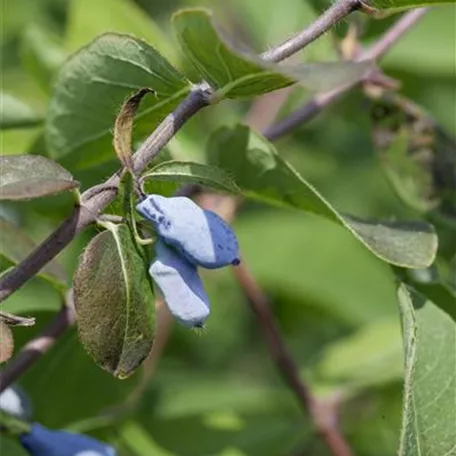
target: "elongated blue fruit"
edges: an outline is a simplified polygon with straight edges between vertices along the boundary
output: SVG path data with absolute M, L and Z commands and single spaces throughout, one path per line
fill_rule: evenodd
M 236 237 L 232 229 L 223 219 L 213 212 L 201 208 L 188 197 L 164 197 L 160 195 L 149 195 L 136 206 L 137 211 L 145 218 L 152 222 L 159 236 L 168 244 L 174 247 L 193 264 L 209 269 L 214 269 L 229 265 L 236 265 L 240 263 L 238 244 Z
M 192 264 L 171 247 L 168 247 L 162 240 L 158 240 L 156 247 L 156 258 L 152 263 L 149 270 L 150 275 L 160 290 L 171 314 L 180 322 L 186 326 L 191 327 L 202 327 L 210 312 L 209 300 L 205 291 L 201 280 L 198 274 L 196 266 Z
M 57 430 L 58 431 L 51 430 L 35 422 L 32 426 L 30 433 L 21 435 L 19 438 L 22 445 L 32 456 L 116 456 L 116 452 L 114 448 L 86 435 L 76 434 L 65 431 Z

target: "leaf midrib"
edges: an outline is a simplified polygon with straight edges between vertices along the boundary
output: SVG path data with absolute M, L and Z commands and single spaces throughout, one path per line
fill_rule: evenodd
M 130 309 L 131 305 L 131 292 L 128 277 L 128 271 L 120 238 L 119 232 L 121 227 L 117 225 L 109 224 L 109 228 L 112 234 L 116 244 L 119 256 L 122 272 L 124 279 L 125 285 L 126 311 L 125 330 L 122 339 L 122 347 L 114 374 L 116 377 L 119 373 L 118 370 L 123 358 L 125 346 L 127 342 L 128 335 L 129 329 Z

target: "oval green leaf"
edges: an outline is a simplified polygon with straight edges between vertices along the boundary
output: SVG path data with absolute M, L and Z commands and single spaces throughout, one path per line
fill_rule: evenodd
M 28 105 L 23 101 L 10 94 L 0 92 L 0 129 L 27 128 L 34 127 L 38 125 L 42 122 L 43 118 Z
M 73 179 L 72 175 L 65 169 L 57 163 L 44 157 L 37 155 L 4 155 L 0 157 L 0 168 L 2 173 L 2 177 L 0 183 L 0 200 L 22 200 L 36 198 L 56 194 L 65 191 L 73 190 L 79 186 L 79 183 Z
M 11 263 L 17 264 L 23 261 L 37 246 L 21 228 L 0 217 L 0 230 L 1 234 L 0 251 L 0 257 L 2 257 Z M 66 274 L 62 267 L 54 259 L 41 269 L 37 275 L 46 280 L 59 287 L 66 287 Z
M 141 179 L 145 192 L 150 194 L 149 190 L 156 187 L 156 182 L 168 182 L 196 184 L 235 194 L 240 193 L 240 190 L 228 173 L 222 169 L 215 166 L 211 166 L 198 163 L 174 160 L 172 161 L 163 162 L 150 169 Z M 149 182 L 151 188 L 147 186 Z
M 456 391 L 456 322 L 423 296 L 402 284 L 398 291 L 398 295 L 402 324 L 405 373 L 402 426 L 398 456 L 437 455 L 453 455 L 456 447 L 455 417 Z
M 233 44 L 231 39 L 227 40 L 227 34 L 215 22 L 210 12 L 203 9 L 190 9 L 180 11 L 173 16 L 174 29 L 183 51 L 198 72 L 213 88 L 217 89 L 220 97 L 236 98 L 241 97 L 251 97 L 288 86 L 296 82 L 311 90 L 318 91 L 324 91 L 355 82 L 361 79 L 372 65 L 371 62 L 332 62 L 300 66 L 280 65 L 264 61 L 252 52 Z
M 83 255 L 74 278 L 74 296 L 80 340 L 88 353 L 92 356 L 97 364 L 119 378 L 125 378 L 132 374 L 148 355 L 152 346 L 154 331 L 154 297 L 145 262 L 141 253 L 134 242 L 128 226 L 124 224 L 120 225 L 106 224 L 109 229 L 97 235 L 90 243 Z
M 143 41 L 129 36 L 109 33 L 101 36 L 72 56 L 65 64 L 59 73 L 50 103 L 48 121 L 46 127 L 46 139 L 50 154 L 53 158 L 61 160 L 69 166 L 81 168 L 104 162 L 113 158 L 112 131 L 117 114 L 126 97 L 144 87 L 149 87 L 155 91 L 155 96 L 150 97 L 142 103 L 136 117 L 134 140 L 138 140 L 149 134 L 160 121 L 175 108 L 190 90 L 190 83 L 180 74 L 153 48 Z
M 273 145 L 263 137 L 257 134 L 246 126 L 239 125 L 231 129 L 226 127 L 220 129 L 211 137 L 207 149 L 209 162 L 222 168 L 232 175 L 236 183 L 242 190 L 244 195 L 267 203 L 304 210 L 326 218 L 346 228 L 366 247 L 379 258 L 386 262 L 408 268 L 420 268 L 429 266 L 435 258 L 437 246 L 437 237 L 432 226 L 421 221 L 411 222 L 389 222 L 367 221 L 347 215 L 342 215 L 335 209 L 283 159 L 278 155 Z

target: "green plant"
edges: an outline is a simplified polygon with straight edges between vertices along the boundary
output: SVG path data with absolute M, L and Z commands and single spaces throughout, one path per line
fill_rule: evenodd
M 39 19 L 23 33 L 12 26 L 26 15 L 9 3 L 7 11 L 14 39 L 5 42 L 15 51 L 20 36 L 21 76 L 27 69 L 38 94 L 28 105 L 25 82 L 19 82 L 24 95 L 2 94 L 1 128 L 8 149 L 0 156 L 1 240 L 0 301 L 6 301 L 1 317 L 1 390 L 18 380 L 35 402 L 36 420 L 50 426 L 92 433 L 118 447 L 119 454 L 235 455 L 320 454 L 346 455 L 450 455 L 455 451 L 456 311 L 454 234 L 456 227 L 456 148 L 444 113 L 436 120 L 410 98 L 427 83 L 426 74 L 441 68 L 435 90 L 445 94 L 446 61 L 438 45 L 432 47 L 433 60 L 418 83 L 404 69 L 388 74 L 379 61 L 422 19 L 450 7 L 423 8 L 424 2 L 339 0 L 312 21 L 313 7 L 295 0 L 283 4 L 243 5 L 245 17 L 224 21 L 250 33 L 250 42 L 289 33 L 295 10 L 311 24 L 282 43 L 258 55 L 243 46 L 214 19 L 236 13 L 242 2 L 215 6 L 215 14 L 203 8 L 186 8 L 173 14 L 172 27 L 182 53 L 178 54 L 165 33 L 131 0 L 93 0 L 90 13 L 82 0 L 65 1 L 47 0 L 35 10 Z M 179 223 L 179 232 L 169 236 L 162 222 L 140 220 L 135 208 L 142 197 L 152 195 L 191 197 L 202 209 L 215 212 L 233 224 L 241 249 L 241 264 L 236 247 L 232 280 L 227 271 L 200 271 L 207 295 L 196 271 L 196 264 L 209 268 L 228 264 L 208 257 L 210 242 L 186 223 L 210 212 L 180 210 L 162 216 Z M 272 379 L 257 339 L 257 330 L 263 333 L 271 358 L 303 410 L 304 419 Z M 148 273 L 149 269 L 175 317 L 197 327 L 208 317 L 208 301 L 217 303 L 200 337 L 181 328 L 172 333 L 172 320 Z M 226 224 L 211 214 L 218 228 L 216 245 L 225 253 L 235 240 Z M 298 130 L 345 95 L 339 107 L 304 132 Z M 174 251 L 157 253 L 151 245 L 156 235 L 178 249 Z M 12 455 L 21 454 L 14 440 L 4 440 Z M 198 312 L 183 315 L 196 294 Z M 87 357 L 73 331 L 76 318 L 79 340 L 96 363 Z M 11 359 L 13 336 L 21 350 Z M 58 313 L 48 325 L 43 324 L 48 311 Z M 52 226 L 53 231 L 40 243 L 33 242 Z M 413 6 L 398 19 L 388 15 Z M 254 321 L 244 311 L 244 300 L 253 311 Z M 368 163 L 369 146 L 379 161 Z M 62 252 L 64 268 L 54 258 Z M 394 311 L 399 302 L 400 325 Z M 175 280 L 168 281 L 171 263 Z M 304 61 L 298 60 L 298 52 L 304 49 Z M 93 385 L 93 394 L 81 392 Z M 377 179 L 383 169 L 386 180 Z

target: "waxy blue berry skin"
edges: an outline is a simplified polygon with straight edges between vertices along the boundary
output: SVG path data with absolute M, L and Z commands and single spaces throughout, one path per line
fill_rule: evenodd
M 21 435 L 19 438 L 22 445 L 29 453 L 32 456 L 116 456 L 116 452 L 114 448 L 103 443 L 89 436 L 57 430 L 58 431 L 51 430 L 35 422 L 32 426 L 30 433 Z
M 223 219 L 213 212 L 201 208 L 188 197 L 164 197 L 160 195 L 149 195 L 136 206 L 137 211 L 145 218 L 152 222 L 158 234 L 167 244 L 171 245 L 183 255 L 187 260 L 195 265 L 210 269 L 214 269 L 229 265 L 236 265 L 240 263 L 238 243 L 235 235 L 232 229 Z
M 209 300 L 197 271 L 197 267 L 189 262 L 171 247 L 167 246 L 163 241 L 159 240 L 156 245 L 156 258 L 152 263 L 149 270 L 150 275 L 160 290 L 171 314 L 180 322 L 186 326 L 191 327 L 202 327 L 210 312 Z

